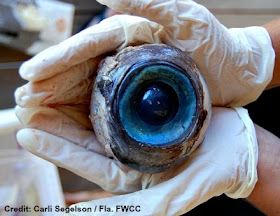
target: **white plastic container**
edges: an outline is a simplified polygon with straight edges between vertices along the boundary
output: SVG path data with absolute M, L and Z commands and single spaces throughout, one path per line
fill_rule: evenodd
M 58 171 L 56 166 L 22 149 L 17 149 L 17 144 L 15 136 L 17 131 L 22 127 L 15 115 L 13 109 L 0 111 L 0 215 L 3 216 L 46 216 L 63 215 L 63 212 L 55 212 L 55 207 L 64 208 L 65 204 L 60 181 Z M 17 210 L 13 208 L 22 208 Z

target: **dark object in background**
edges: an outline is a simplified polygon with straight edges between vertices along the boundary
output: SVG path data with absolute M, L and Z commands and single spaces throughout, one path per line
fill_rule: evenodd
M 16 34 L 16 32 L 20 31 L 21 30 L 21 26 L 20 24 L 15 17 L 11 7 L 10 7 L 4 3 L 6 2 L 2 2 L 2 4 L 0 4 L 0 21 L 1 19 L 0 26 L 0 32 L 4 32 Z
M 26 81 L 21 78 L 18 73 L 18 69 L 24 60 L 26 60 L 30 58 L 31 57 L 19 51 L 0 45 L 0 93 L 1 91 L 0 109 L 6 109 L 15 107 L 14 92 L 16 88 L 26 83 Z
M 249 203 L 242 199 L 233 199 L 229 198 L 225 195 L 221 195 L 221 196 L 213 198 L 197 207 L 188 213 L 187 213 L 182 216 L 212 216 L 210 215 L 219 216 L 264 216 L 266 215 L 259 211 L 255 208 Z
M 276 88 L 264 91 L 257 101 L 246 106 L 245 108 L 248 109 L 251 118 L 255 124 L 257 124 L 265 129 L 269 131 L 278 137 L 280 137 L 280 130 L 279 121 L 280 123 L 279 103 L 280 87 Z

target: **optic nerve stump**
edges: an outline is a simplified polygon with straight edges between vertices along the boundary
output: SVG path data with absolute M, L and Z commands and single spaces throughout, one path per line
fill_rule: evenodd
M 91 119 L 97 138 L 105 147 L 112 156 L 123 163 L 142 172 L 155 173 L 163 171 L 184 161 L 188 156 L 203 140 L 211 114 L 211 107 L 210 96 L 205 81 L 191 58 L 177 48 L 165 45 L 155 44 L 151 44 L 133 47 L 127 47 L 114 56 L 107 57 L 100 65 L 93 89 L 91 104 Z

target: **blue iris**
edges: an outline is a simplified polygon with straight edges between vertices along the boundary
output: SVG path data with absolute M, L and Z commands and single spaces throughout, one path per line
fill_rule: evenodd
M 120 122 L 128 135 L 137 142 L 148 145 L 159 146 L 169 145 L 176 143 L 188 134 L 195 120 L 197 102 L 195 90 L 190 79 L 181 69 L 170 64 L 160 63 L 133 68 L 123 80 L 124 84 L 120 87 L 118 109 Z

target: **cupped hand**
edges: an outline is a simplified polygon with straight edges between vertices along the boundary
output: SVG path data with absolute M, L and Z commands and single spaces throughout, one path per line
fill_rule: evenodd
M 195 207 L 213 197 L 218 196 L 224 193 L 228 196 L 234 198 L 245 198 L 251 193 L 257 180 L 257 160 L 258 150 L 256 137 L 253 123 L 250 119 L 246 110 L 242 108 L 231 109 L 227 108 L 213 108 L 212 117 L 205 139 L 201 144 L 190 156 L 185 162 L 178 166 L 164 172 L 156 174 L 144 174 L 123 165 L 116 161 L 61 138 L 36 129 L 23 129 L 18 134 L 18 138 L 21 144 L 28 150 L 58 165 L 74 172 L 101 186 L 105 190 L 124 195 L 120 195 L 109 198 L 95 200 L 88 202 L 75 204 L 79 208 L 89 208 L 93 211 L 83 212 L 72 212 L 71 215 L 92 215 L 95 208 L 97 208 L 95 215 L 106 213 L 106 215 L 138 215 L 179 215 L 189 211 Z M 116 206 L 129 206 L 138 207 L 139 212 L 132 211 L 124 212 Z M 100 206 L 110 208 L 113 212 L 105 212 L 99 209 Z

